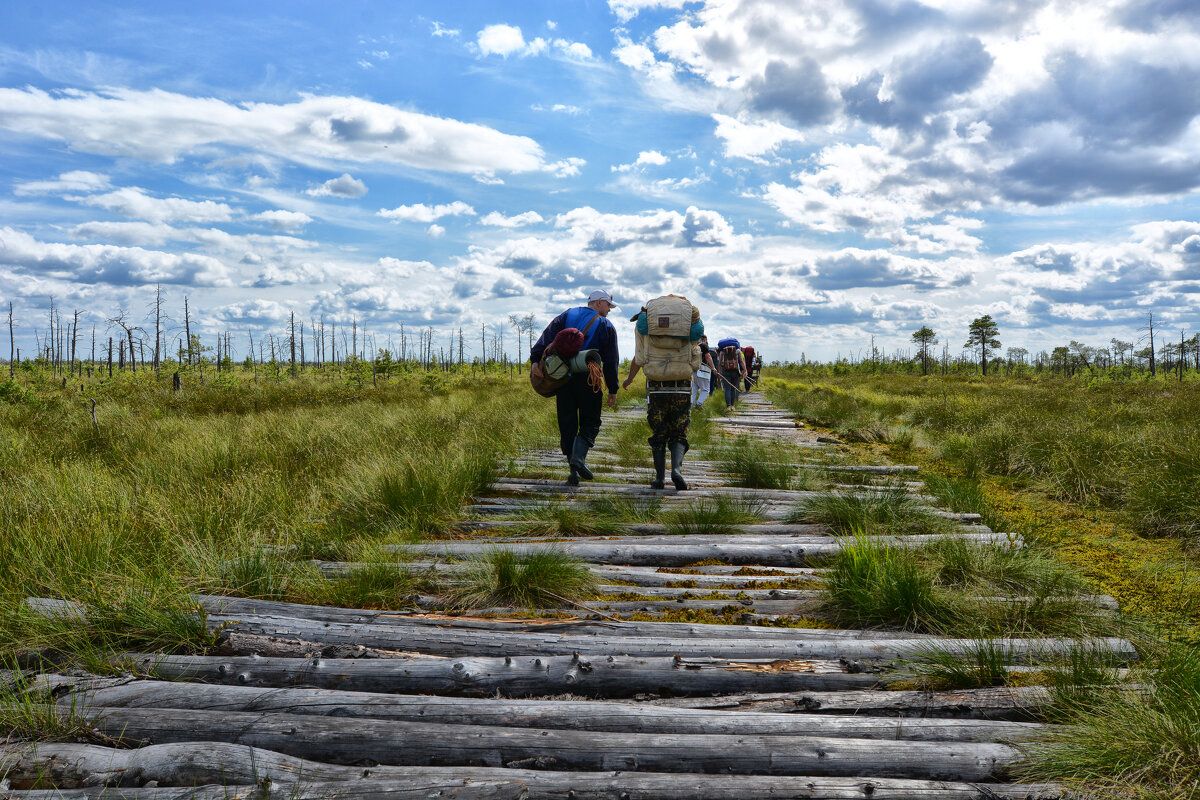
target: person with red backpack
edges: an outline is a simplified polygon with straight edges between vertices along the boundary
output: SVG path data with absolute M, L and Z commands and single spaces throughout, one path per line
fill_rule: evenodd
M 747 373 L 744 379 L 744 388 L 747 393 L 758 383 L 762 362 L 761 355 L 757 353 L 753 346 L 747 345 L 742 348 L 743 356 Z
M 617 335 L 613 324 L 605 318 L 611 310 L 618 308 L 609 293 L 603 290 L 594 290 L 590 295 L 586 306 L 571 308 L 554 318 L 545 329 L 530 352 L 531 370 L 540 370 L 543 354 L 562 336 L 563 343 L 560 347 L 569 346 L 573 352 L 562 354 L 568 357 L 582 350 L 597 350 L 602 361 L 603 383 L 608 389 L 607 405 L 615 407 L 618 388 L 617 368 L 619 363 Z M 569 469 L 568 484 L 578 486 L 580 479 L 593 480 L 593 474 L 586 466 L 587 453 L 594 445 L 600 429 L 603 399 L 599 377 L 586 369 L 574 374 L 555 394 L 561 450 L 568 460 Z
M 738 339 L 728 338 L 718 341 L 717 367 L 723 385 L 727 411 L 732 411 L 739 395 L 739 387 L 745 379 L 747 374 L 746 365 Z

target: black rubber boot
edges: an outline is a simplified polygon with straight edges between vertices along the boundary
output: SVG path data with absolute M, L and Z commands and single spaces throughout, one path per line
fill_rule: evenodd
M 569 474 L 566 483 L 572 486 L 578 486 L 580 482 L 580 474 L 574 465 L 571 465 Z
M 585 462 L 590 446 L 586 439 L 581 436 L 576 436 L 573 444 L 573 448 L 569 463 L 573 472 L 577 473 L 578 477 L 572 485 L 578 485 L 578 479 L 587 480 L 594 480 L 594 475 L 587 467 Z
M 674 485 L 677 490 L 686 490 L 689 486 L 680 472 L 685 454 L 688 448 L 685 442 L 673 442 L 670 444 L 671 456 L 671 477 Z
M 664 480 L 666 455 L 665 452 L 665 446 L 652 447 L 652 452 L 656 476 L 654 480 L 650 483 L 650 488 L 655 489 L 663 489 L 665 485 Z

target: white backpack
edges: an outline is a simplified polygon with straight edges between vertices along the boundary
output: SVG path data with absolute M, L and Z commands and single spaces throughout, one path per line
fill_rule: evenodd
M 701 354 L 699 343 L 691 341 L 690 337 L 693 324 L 699 321 L 699 312 L 684 296 L 668 295 L 649 300 L 645 308 L 647 334 L 635 333 L 636 346 L 635 357 L 649 381 L 688 381 L 701 364 Z

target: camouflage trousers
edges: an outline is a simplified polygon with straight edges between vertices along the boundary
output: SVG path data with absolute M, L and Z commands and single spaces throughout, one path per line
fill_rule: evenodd
M 690 424 L 691 398 L 689 393 L 681 394 L 650 394 L 648 400 L 648 413 L 647 417 L 652 433 L 648 441 L 652 449 L 662 448 L 673 442 L 682 442 L 687 450 L 687 431 Z

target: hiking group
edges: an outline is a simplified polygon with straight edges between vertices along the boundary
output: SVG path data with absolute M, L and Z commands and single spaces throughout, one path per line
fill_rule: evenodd
M 645 373 L 648 401 L 649 442 L 656 474 L 650 488 L 664 489 L 667 451 L 671 454 L 671 481 L 678 491 L 689 488 L 681 470 L 688 446 L 687 435 L 692 407 L 700 408 L 719 379 L 723 385 L 727 410 L 732 410 L 742 385 L 747 392 L 758 380 L 762 360 L 752 347 L 741 347 L 736 339 L 721 339 L 716 350 L 709 348 L 699 310 L 683 296 L 667 295 L 649 300 L 629 321 L 635 323 L 635 354 L 622 388 L 627 389 L 640 371 Z M 616 407 L 618 353 L 616 329 L 606 316 L 617 307 L 608 291 L 594 290 L 585 306 L 568 309 L 551 320 L 530 352 L 530 382 L 541 395 L 555 397 L 561 451 L 568 460 L 570 486 L 594 478 L 585 461 L 600 429 L 604 387 L 609 407 Z

